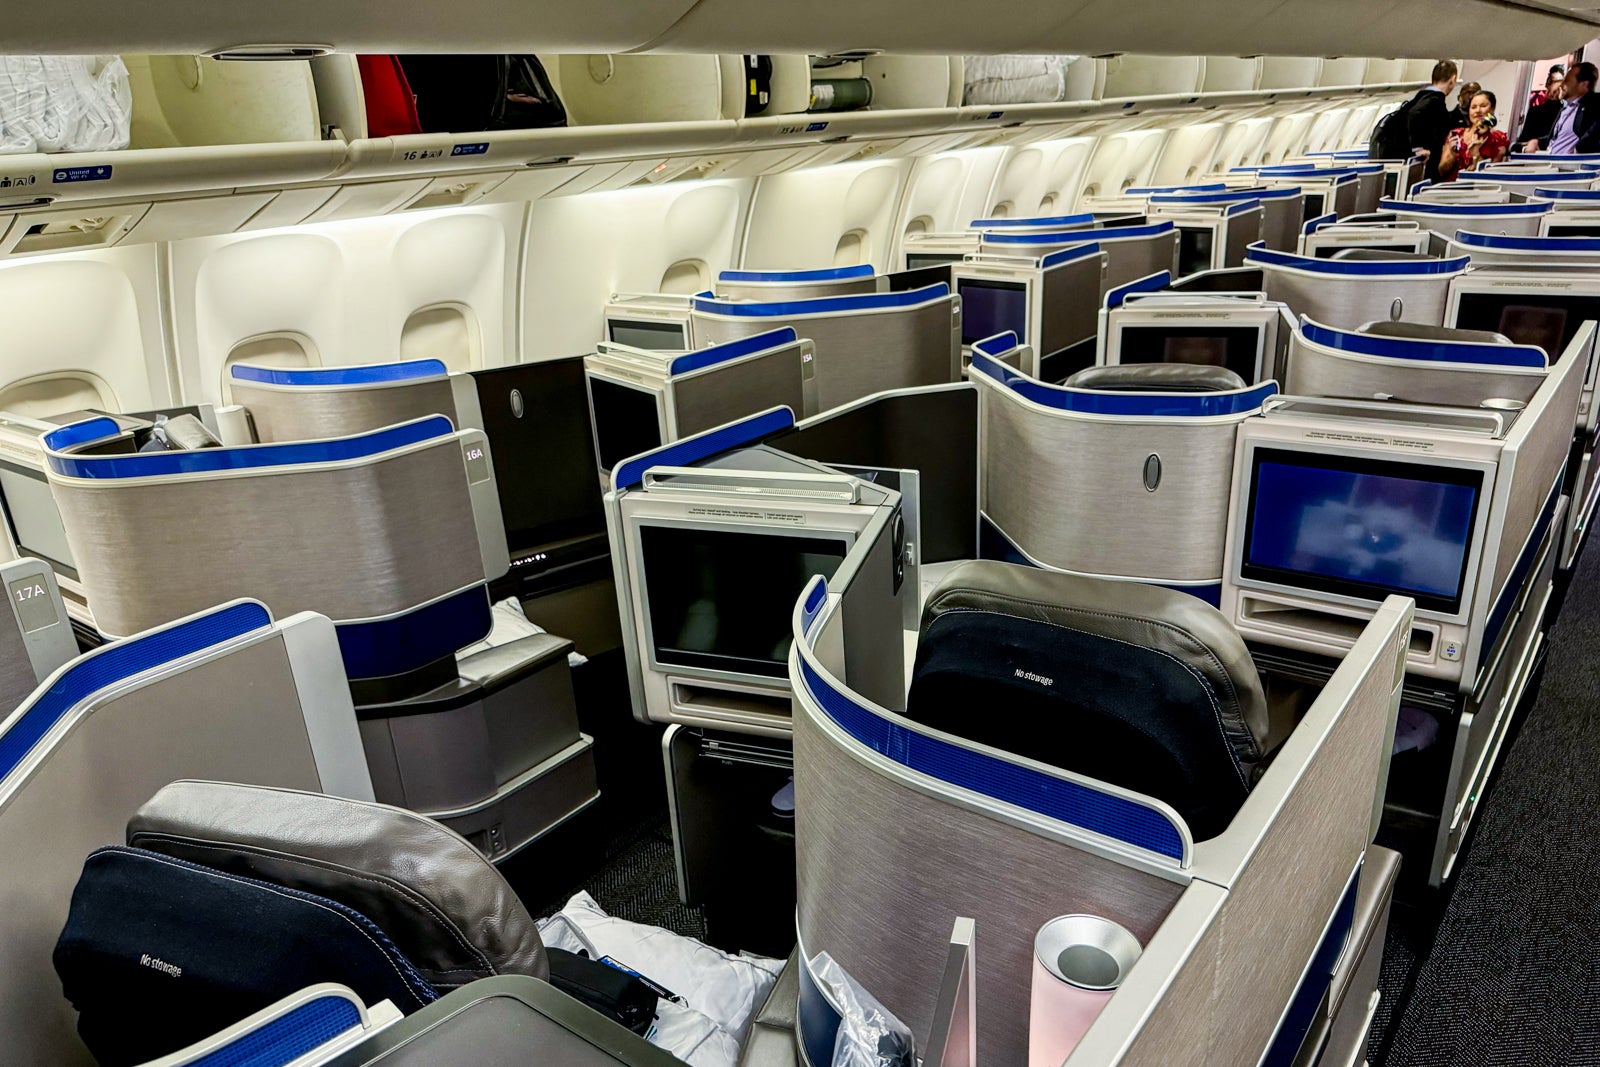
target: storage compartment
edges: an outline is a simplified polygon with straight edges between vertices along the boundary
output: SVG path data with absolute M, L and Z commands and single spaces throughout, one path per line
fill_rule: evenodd
M 1368 60 L 1364 81 L 1368 85 L 1379 85 L 1413 83 L 1420 87 L 1429 83 L 1435 61 L 1426 59 L 1416 60 L 1403 60 L 1374 58 Z
M 1103 95 L 1105 99 L 1178 95 L 1198 93 L 1204 80 L 1207 61 L 1205 57 L 1184 57 L 1126 54 L 1107 59 Z
M 1305 89 L 1319 85 L 1323 59 L 1311 57 L 1295 57 L 1269 56 L 1264 58 L 1259 88 L 1264 91 L 1276 90 Z
M 311 65 L 305 61 L 226 62 L 193 55 L 125 55 L 133 94 L 131 148 L 150 148 L 320 140 L 321 119 Z
M 960 106 L 963 86 L 963 62 L 960 56 L 905 56 L 882 55 L 867 57 L 861 64 L 862 77 L 872 86 L 871 107 L 875 110 L 939 108 Z
M 744 117 L 746 86 L 742 55 L 677 55 L 573 54 L 541 57 L 554 78 L 571 125 L 690 121 L 732 120 Z
M 1369 61 L 1364 58 L 1346 58 L 1325 58 L 1317 85 L 1327 87 L 1341 87 L 1358 86 L 1363 84 Z
M 1205 58 L 1205 70 L 1201 91 L 1208 93 L 1252 91 L 1256 89 L 1262 72 L 1263 60 L 1259 57 L 1252 58 L 1209 56 Z
M 0 242 L 0 252 L 12 256 L 108 248 L 121 242 L 151 208 L 147 202 L 98 208 L 70 207 L 20 213 Z

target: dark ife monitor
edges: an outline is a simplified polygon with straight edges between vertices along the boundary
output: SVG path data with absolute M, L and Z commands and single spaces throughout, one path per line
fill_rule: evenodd
M 519 564 L 518 555 L 574 538 L 604 537 L 606 526 L 589 418 L 582 356 L 473 372 L 486 436 L 489 441 L 499 499 L 514 567 Z
M 905 256 L 907 271 L 930 267 L 962 262 L 964 258 L 964 253 L 912 253 L 908 252 Z
M 37 557 L 50 565 L 57 573 L 73 579 L 79 578 L 60 515 L 44 472 L 0 459 L 0 505 L 20 555 Z
M 1312 220 L 1324 214 L 1325 195 L 1320 192 L 1305 191 L 1303 195 L 1303 222 Z
M 607 319 L 608 339 L 613 343 L 627 345 L 631 347 L 652 350 L 680 351 L 687 349 L 686 326 L 683 322 L 665 322 L 650 320 L 613 319 Z
M 954 279 L 953 268 L 947 264 L 940 264 L 895 272 L 885 275 L 889 292 L 912 291 L 943 282 L 954 292 Z
M 962 301 L 962 344 L 969 345 L 1004 332 L 1014 332 L 1022 344 L 1028 341 L 1027 287 L 1025 283 L 962 277 L 957 282 L 957 291 Z
M 1552 237 L 1596 238 L 1600 236 L 1600 224 L 1560 223 L 1550 223 L 1546 235 Z
M 644 593 L 655 660 L 658 664 L 778 678 L 787 677 L 794 603 L 814 575 L 832 576 L 850 548 L 845 535 L 770 533 L 645 524 L 639 527 Z
M 610 471 L 619 463 L 633 456 L 658 448 L 664 443 L 659 408 L 659 395 L 653 390 L 640 388 L 590 375 L 589 386 L 593 407 L 593 417 L 599 451 L 598 460 L 600 470 Z
M 1408 240 L 1402 244 L 1394 244 L 1376 243 L 1320 245 L 1314 251 L 1315 258 L 1332 259 L 1338 253 L 1352 249 L 1368 251 L 1385 252 L 1411 252 L 1415 250 L 1415 240 Z
M 1119 330 L 1118 359 L 1120 363 L 1163 363 L 1216 366 L 1233 371 L 1247 384 L 1254 384 L 1258 375 L 1258 365 L 1263 342 L 1264 327 L 1259 324 L 1232 326 L 1183 325 L 1128 325 Z
M 1484 475 L 1475 469 L 1312 453 L 1285 449 L 1258 448 L 1254 450 L 1241 575 L 1246 579 L 1366 600 L 1379 600 L 1391 593 L 1414 597 L 1420 609 L 1459 615 Z
M 1515 343 L 1539 346 L 1552 361 L 1560 356 L 1586 320 L 1600 320 L 1600 294 L 1580 294 L 1555 290 L 1533 290 L 1517 292 L 1509 291 L 1460 292 L 1454 327 L 1503 333 Z

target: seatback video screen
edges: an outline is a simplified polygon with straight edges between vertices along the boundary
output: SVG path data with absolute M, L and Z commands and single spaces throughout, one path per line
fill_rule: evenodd
M 1233 371 L 1248 385 L 1256 382 L 1263 340 L 1263 328 L 1259 325 L 1223 326 L 1184 325 L 1167 326 L 1126 326 L 1118 332 L 1117 361 L 1123 364 L 1146 363 L 1163 363 L 1217 366 Z
M 1560 356 L 1585 321 L 1600 320 L 1600 295 L 1580 294 L 1551 290 L 1516 292 L 1464 292 L 1460 294 L 1455 324 L 1457 328 L 1492 331 L 1503 334 L 1515 343 L 1539 346 L 1552 361 Z
M 962 278 L 957 281 L 962 303 L 962 344 L 969 345 L 1007 331 L 1016 333 L 1020 343 L 1028 343 L 1028 321 L 1027 288 L 1025 283 Z
M 1453 615 L 1460 613 L 1483 477 L 1480 470 L 1262 448 L 1254 451 L 1242 568 L 1243 578 L 1368 600 L 1395 593 L 1414 597 L 1421 608 Z

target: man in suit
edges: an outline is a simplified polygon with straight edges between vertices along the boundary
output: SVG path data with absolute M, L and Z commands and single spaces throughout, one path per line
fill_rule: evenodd
M 1552 102 L 1530 111 L 1517 146 L 1523 152 L 1546 151 L 1556 154 L 1600 152 L 1600 97 L 1593 92 L 1600 73 L 1593 63 L 1583 62 L 1572 65 L 1566 73 L 1559 102 Z
M 1452 60 L 1440 60 L 1434 65 L 1430 85 L 1421 91 L 1406 115 L 1410 144 L 1416 153 L 1426 158 L 1424 178 L 1437 182 L 1439 175 L 1439 163 L 1444 143 L 1451 129 L 1449 99 L 1458 79 L 1458 68 Z

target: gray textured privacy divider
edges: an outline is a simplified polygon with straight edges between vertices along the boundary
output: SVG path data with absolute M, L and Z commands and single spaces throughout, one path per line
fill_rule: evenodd
M 443 364 L 436 360 L 421 360 L 404 364 L 287 370 L 236 363 L 229 368 L 232 399 L 248 409 L 258 442 L 280 442 L 342 437 L 437 414 L 448 415 L 456 425 L 476 425 L 478 420 L 458 415 L 452 380 Z
M 1221 580 L 1236 427 L 1277 389 L 1272 383 L 1236 394 L 1208 394 L 1211 404 L 1177 394 L 1103 394 L 1052 386 L 1027 378 L 980 354 L 975 356 L 971 378 L 980 388 L 979 494 L 982 513 L 1029 559 L 1040 565 L 1083 573 L 1175 584 L 1215 583 Z M 1110 397 L 1113 414 L 1095 409 Z
M 1145 945 L 1142 957 L 1073 1054 L 1068 1065 L 1257 1063 L 1330 924 L 1374 831 L 1411 619 L 1411 601 L 1392 597 L 1369 623 L 1222 836 L 1194 845 L 1188 864 L 1026 807 L 1026 787 L 1012 801 L 999 797 L 1002 781 L 1061 779 L 1087 790 L 1075 813 L 1127 802 L 1133 795 L 1002 753 L 1009 770 L 973 780 L 969 789 L 951 783 L 969 759 L 988 759 L 949 735 L 935 735 L 853 690 L 849 681 L 838 594 L 813 585 L 796 609 L 796 642 L 789 666 L 794 681 L 799 923 L 805 953 L 827 951 L 924 1041 L 929 1035 L 948 929 L 955 916 L 972 916 L 984 945 L 977 962 L 980 1062 L 1026 1064 L 1032 942 L 1039 925 L 1055 915 L 1080 911 L 1109 918 L 1128 928 Z M 948 757 L 918 758 L 950 745 Z
M 1439 325 L 1442 321 L 1450 281 L 1468 266 L 1466 256 L 1445 260 L 1383 262 L 1326 260 L 1272 251 L 1260 246 L 1250 249 L 1246 264 L 1263 270 L 1265 290 L 1269 298 L 1285 303 L 1292 312 L 1341 329 L 1355 329 L 1367 322 L 1393 320 Z
M 469 483 L 465 452 L 488 448 L 480 432 L 448 433 L 352 459 L 133 477 L 83 477 L 51 469 L 51 484 L 98 628 L 110 636 L 132 633 L 238 595 L 257 597 L 278 613 L 314 609 L 341 622 L 389 617 L 484 581 L 487 569 L 473 504 L 484 488 L 493 501 L 493 476 L 485 463 L 483 483 Z M 245 453 L 281 445 L 205 452 Z M 496 515 L 492 532 L 504 537 Z
M 960 365 L 960 302 L 942 284 L 916 291 L 755 304 L 696 298 L 691 320 L 697 344 L 716 345 L 791 325 L 800 337 L 811 339 L 815 349 L 815 380 L 818 410 L 826 410 L 879 391 L 958 380 Z
M 1080 244 L 1096 243 L 1107 256 L 1104 284 L 1108 290 L 1163 270 L 1172 270 L 1175 266 L 1178 240 L 1177 231 L 1169 220 L 1160 220 L 1147 225 L 1073 230 L 1044 234 L 1014 234 L 994 232 L 983 233 L 981 250 L 985 255 L 1039 257 Z
M 95 650 L 63 668 L 0 727 L 0 741 L 12 740 L 35 724 L 48 725 L 40 740 L 0 766 L 0 886 L 7 916 L 0 926 L 0 1026 L 8 1062 L 76 1067 L 93 1063 L 75 1034 L 75 1016 L 52 973 L 51 954 L 86 855 L 101 845 L 122 844 L 126 822 L 143 803 L 170 781 L 190 777 L 312 790 L 370 800 L 372 795 L 334 632 L 327 618 L 305 613 L 275 624 L 261 605 L 243 600 Z
M 1584 237 L 1511 236 L 1478 230 L 1468 219 L 1455 229 L 1449 243 L 1449 255 L 1454 256 L 1470 256 L 1474 265 L 1501 263 L 1528 263 L 1600 267 L 1600 239 Z
M 1381 211 L 1393 213 L 1399 221 L 1415 221 L 1422 227 L 1448 236 L 1459 229 L 1504 236 L 1535 236 L 1539 233 L 1541 217 L 1550 211 L 1550 204 L 1545 202 L 1510 203 L 1493 205 L 1473 204 L 1434 204 L 1385 199 L 1380 205 Z
M 10 612 L 0 611 L 0 719 L 9 714 L 38 684 L 77 654 L 77 646 L 53 570 L 43 561 L 30 557 L 0 564 L 0 588 L 10 600 Z
M 1364 399 L 1391 399 L 1418 404 L 1474 407 L 1493 397 L 1526 403 L 1546 377 L 1544 352 L 1529 346 L 1506 346 L 1498 356 L 1489 345 L 1411 341 L 1348 333 L 1307 320 L 1294 333 L 1287 362 L 1285 389 L 1291 395 Z

